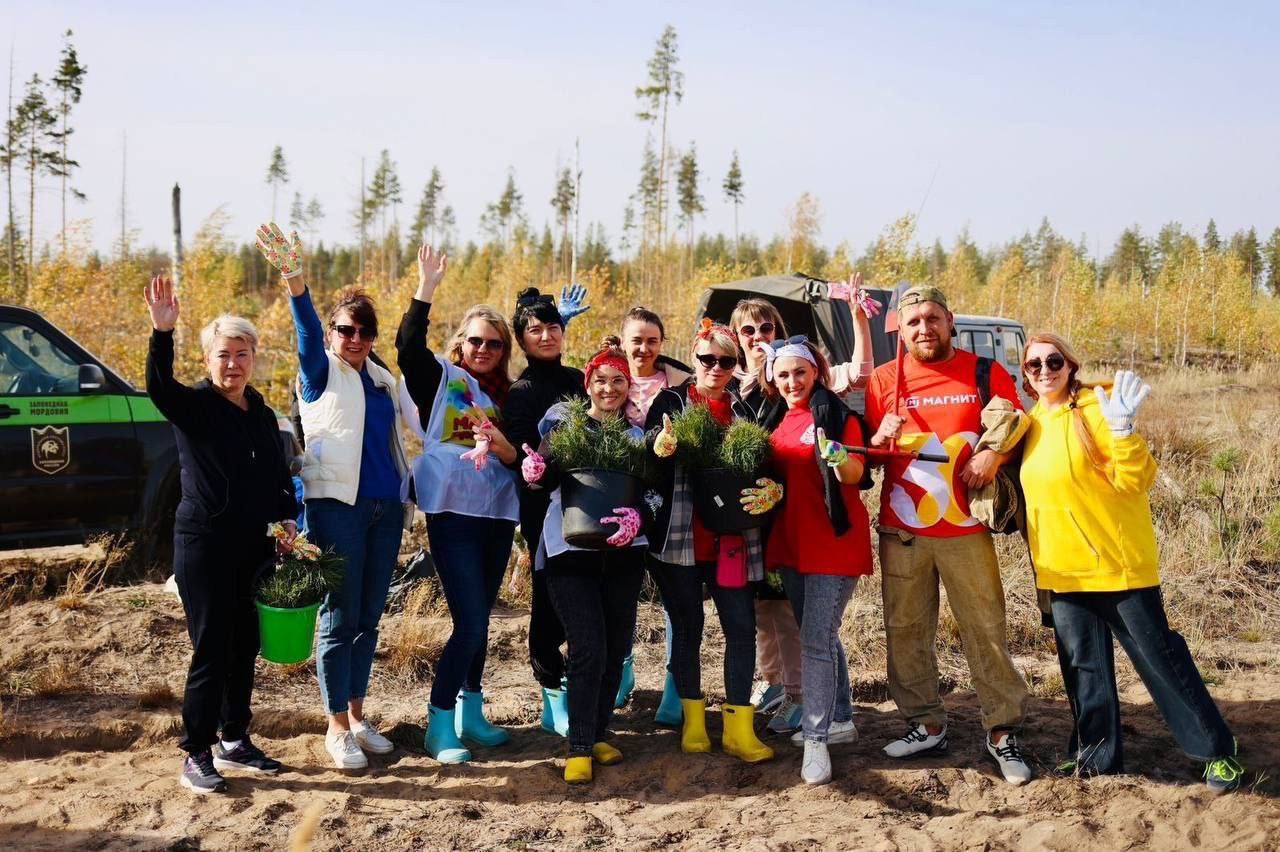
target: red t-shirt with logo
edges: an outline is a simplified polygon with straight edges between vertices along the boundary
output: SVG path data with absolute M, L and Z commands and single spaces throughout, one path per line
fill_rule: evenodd
M 969 514 L 968 491 L 960 476 L 982 431 L 980 418 L 982 405 L 976 386 L 977 355 L 957 348 L 953 357 L 942 363 L 921 363 L 909 355 L 903 356 L 902 396 L 897 413 L 907 419 L 898 442 L 899 448 L 947 455 L 951 461 L 945 464 L 920 460 L 890 459 L 885 462 L 885 477 L 882 485 L 880 523 L 920 535 L 946 537 L 973 534 L 986 529 Z M 866 390 L 866 412 L 870 429 L 877 430 L 886 413 L 894 413 L 896 366 L 892 361 L 874 370 Z M 990 387 L 991 397 L 1003 397 L 1022 409 L 1012 377 L 999 363 L 991 362 Z

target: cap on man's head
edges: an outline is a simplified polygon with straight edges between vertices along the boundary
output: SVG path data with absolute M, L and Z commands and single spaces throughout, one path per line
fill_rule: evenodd
M 950 310 L 945 297 L 940 289 L 935 286 L 927 284 L 919 284 L 911 287 L 903 292 L 898 302 L 897 309 L 900 312 L 907 307 L 925 302 L 935 302 L 945 310 Z

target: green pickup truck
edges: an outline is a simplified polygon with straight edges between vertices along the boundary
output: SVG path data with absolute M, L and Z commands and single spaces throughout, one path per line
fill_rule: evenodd
M 171 559 L 173 520 L 180 494 L 179 470 L 173 429 L 146 396 L 32 309 L 0 303 L 0 550 L 82 542 L 93 535 L 126 532 L 133 534 L 141 548 L 137 554 L 146 563 Z

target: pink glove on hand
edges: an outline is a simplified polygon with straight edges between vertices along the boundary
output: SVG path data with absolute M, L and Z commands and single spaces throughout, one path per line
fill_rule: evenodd
M 485 436 L 481 435 L 476 438 L 476 444 L 475 448 L 462 454 L 461 458 L 473 461 L 476 471 L 484 470 L 488 462 L 488 455 L 491 443 L 491 439 Z M 480 428 L 493 428 L 493 423 L 487 420 L 482 423 Z
M 631 543 L 639 532 L 641 524 L 641 517 L 635 509 L 628 507 L 615 507 L 616 516 L 608 516 L 600 519 L 601 524 L 616 523 L 619 527 L 618 531 L 606 540 L 607 544 L 616 547 L 624 547 Z
M 540 481 L 546 470 L 545 458 L 526 443 L 521 448 L 527 454 L 521 464 L 521 473 L 525 482 L 532 485 Z
M 878 315 L 881 311 L 881 305 L 860 286 L 861 275 L 853 277 L 854 283 L 842 282 L 827 282 L 828 292 L 828 298 L 835 300 L 842 300 L 858 306 L 868 319 Z

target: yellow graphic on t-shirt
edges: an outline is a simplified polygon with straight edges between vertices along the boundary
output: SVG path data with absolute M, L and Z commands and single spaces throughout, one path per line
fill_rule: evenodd
M 889 500 L 890 508 L 903 524 L 913 529 L 926 529 L 942 521 L 961 527 L 973 526 L 978 523 L 958 505 L 952 486 L 956 463 L 964 449 L 976 446 L 977 434 L 972 432 L 960 432 L 940 441 L 934 433 L 905 433 L 897 440 L 900 449 L 947 455 L 949 461 L 944 463 L 913 460 L 907 467 L 901 477 L 901 481 L 893 484 Z M 903 487 L 902 482 L 910 483 L 925 492 L 916 499 Z
M 492 421 L 497 421 L 497 411 L 491 406 L 482 408 L 476 404 L 473 396 L 466 382 L 460 378 L 447 382 L 441 440 L 445 443 L 457 444 L 470 447 L 475 447 L 474 431 L 483 421 L 476 417 L 477 411 L 481 412 Z

